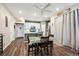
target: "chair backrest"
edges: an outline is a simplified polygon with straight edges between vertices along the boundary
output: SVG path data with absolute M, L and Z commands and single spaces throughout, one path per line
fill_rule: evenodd
M 40 36 L 28 36 L 28 43 L 35 43 L 40 42 L 41 39 Z
M 49 35 L 49 40 L 53 40 L 54 39 L 54 35 Z
M 41 42 L 48 42 L 49 40 L 49 36 L 42 36 L 41 38 Z
M 48 36 L 53 37 L 55 36 L 50 34 L 50 35 Z
M 28 43 L 30 43 L 29 36 L 27 36 Z

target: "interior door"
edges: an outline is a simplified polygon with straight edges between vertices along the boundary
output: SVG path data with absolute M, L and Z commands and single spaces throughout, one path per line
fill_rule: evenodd
M 16 31 L 16 37 L 24 37 L 24 28 L 23 30 L 24 26 L 19 24 L 15 26 L 17 27 L 14 29 L 16 29 L 15 33 Z

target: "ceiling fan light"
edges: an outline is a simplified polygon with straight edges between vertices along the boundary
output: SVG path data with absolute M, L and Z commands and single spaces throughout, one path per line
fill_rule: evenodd
M 37 13 L 32 14 L 35 16 L 37 16 Z
M 48 17 L 48 15 L 45 15 L 45 17 Z
M 22 14 L 22 12 L 23 11 L 19 10 L 19 14 Z
M 56 11 L 59 11 L 59 8 L 56 8 Z

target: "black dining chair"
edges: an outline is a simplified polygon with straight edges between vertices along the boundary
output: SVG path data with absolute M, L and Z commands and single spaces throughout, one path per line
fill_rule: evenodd
M 48 55 L 49 53 L 48 49 L 48 45 L 49 37 L 47 36 L 45 37 L 41 37 L 40 43 L 38 43 L 39 48 L 40 46 L 41 57 L 43 54 L 44 51 L 44 55 Z
M 36 56 L 37 54 L 37 48 L 38 44 L 36 43 L 31 43 L 30 45 L 30 42 L 29 37 L 31 36 L 27 36 L 28 42 L 28 55 L 29 57 L 31 51 L 33 53 L 31 54 Z
M 50 53 L 52 56 L 52 50 L 54 49 L 53 45 L 53 41 L 54 35 L 49 35 L 49 43 Z

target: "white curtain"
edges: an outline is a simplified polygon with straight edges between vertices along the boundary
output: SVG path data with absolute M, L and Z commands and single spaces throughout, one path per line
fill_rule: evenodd
M 76 49 L 76 29 L 75 16 L 75 10 L 71 12 L 71 47 L 74 49 Z
M 75 9 L 76 21 L 76 50 L 78 50 L 79 52 L 79 9 L 77 9 L 76 11 Z
M 76 44 L 75 40 L 76 42 L 75 36 L 75 32 L 76 34 L 75 29 L 75 14 L 73 10 L 72 12 L 70 12 L 66 14 L 64 14 L 64 19 L 62 20 L 64 20 L 63 33 L 63 45 L 71 47 L 75 49 Z
M 59 40 L 60 38 L 59 43 L 63 44 L 62 43 L 62 35 L 63 31 L 62 33 L 63 23 L 63 16 L 61 16 L 59 20 L 60 20 L 59 23 L 60 28 L 59 26 L 59 33 L 60 37 Z
M 63 32 L 63 45 L 71 47 L 74 49 L 79 50 L 79 9 L 77 9 L 69 13 L 65 14 L 64 13 L 64 18 L 63 21 L 64 19 Z
M 63 29 L 63 45 L 66 45 L 67 47 L 67 14 L 64 14 L 64 17 L 63 22 L 64 20 Z
M 70 47 L 71 42 L 69 41 L 71 40 L 70 37 L 71 37 L 70 32 L 71 34 L 70 27 L 70 22 L 71 18 L 70 20 L 70 14 L 68 12 L 67 17 L 66 21 L 67 19 L 66 27 L 66 45 Z
M 73 49 L 79 50 L 79 9 L 75 9 L 77 10 L 74 10 L 66 14 L 62 15 L 62 18 L 61 16 L 55 19 L 54 24 L 54 31 L 55 39 L 57 43 L 61 43 L 65 46 L 68 46 L 72 48 Z

